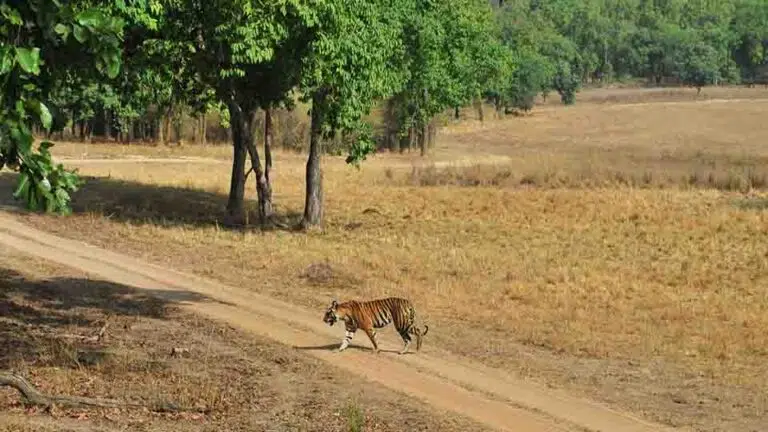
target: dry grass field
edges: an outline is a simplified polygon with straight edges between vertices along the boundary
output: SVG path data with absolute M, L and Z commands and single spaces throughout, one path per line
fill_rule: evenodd
M 302 234 L 285 231 L 229 231 L 219 225 L 228 190 L 229 148 L 188 146 L 180 148 L 62 144 L 53 149 L 59 157 L 194 156 L 220 160 L 183 163 L 71 163 L 92 179 L 77 197 L 75 217 L 25 216 L 27 222 L 68 237 L 77 238 L 317 309 L 319 320 L 329 299 L 402 295 L 412 298 L 431 327 L 424 347 L 434 344 L 526 377 L 633 410 L 653 420 L 700 430 L 758 431 L 768 423 L 768 217 L 768 127 L 768 91 L 763 89 L 705 89 L 696 101 L 695 90 L 602 90 L 584 93 L 572 108 L 545 104 L 526 116 L 446 127 L 426 164 L 409 154 L 375 156 L 358 171 L 336 158 L 325 158 L 326 226 L 322 232 Z M 290 218 L 302 211 L 304 156 L 280 152 L 275 157 L 274 190 L 278 212 Z M 445 166 L 449 160 L 483 157 L 496 163 Z M 0 195 L 9 198 L 12 178 L 5 176 Z M 323 262 L 332 271 L 312 272 Z
M 45 409 L 22 406 L 15 391 L 0 388 L 0 431 L 225 431 L 346 431 L 444 430 L 481 431 L 485 429 L 360 379 L 350 377 L 285 346 L 248 336 L 230 327 L 193 315 L 180 307 L 128 288 L 3 249 L 0 253 L 0 347 L 0 369 L 19 371 L 47 394 L 108 398 L 150 405 L 171 403 L 195 409 L 189 412 L 153 412 L 143 409 Z M 102 328 L 108 322 L 103 340 L 88 340 Z

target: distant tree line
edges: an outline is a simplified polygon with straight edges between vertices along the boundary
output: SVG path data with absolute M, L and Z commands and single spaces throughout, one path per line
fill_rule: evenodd
M 482 115 L 483 103 L 491 103 L 499 114 L 532 109 L 534 98 L 556 92 L 564 104 L 572 104 L 583 84 L 643 78 L 655 84 L 674 82 L 699 88 L 709 84 L 767 81 L 768 3 L 764 0 L 475 0 L 452 1 L 418 0 L 117 0 L 29 1 L 0 0 L 0 165 L 21 172 L 16 195 L 32 209 L 68 212 L 70 194 L 80 183 L 75 174 L 51 163 L 48 140 L 33 149 L 34 135 L 49 139 L 65 130 L 86 140 L 93 136 L 124 142 L 147 140 L 167 142 L 173 134 L 178 139 L 183 118 L 195 119 L 195 140 L 205 142 L 211 116 L 226 128 L 234 150 L 228 212 L 236 220 L 243 214 L 246 172 L 254 172 L 261 222 L 270 223 L 272 210 L 271 158 L 276 117 L 302 106 L 308 109 L 304 148 L 308 151 L 304 227 L 321 224 L 323 216 L 321 156 L 330 149 L 346 151 L 349 164 L 358 164 L 380 147 L 398 151 L 417 147 L 424 155 L 433 143 L 439 117 L 474 105 Z M 383 114 L 383 128 L 376 129 L 365 119 L 377 106 Z

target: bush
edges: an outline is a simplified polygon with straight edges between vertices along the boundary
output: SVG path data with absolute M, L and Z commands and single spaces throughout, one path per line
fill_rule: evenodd
M 575 103 L 576 93 L 580 85 L 579 75 L 569 63 L 564 61 L 559 61 L 556 66 L 556 70 L 553 82 L 553 86 L 558 93 L 560 94 L 563 104 L 568 105 Z
M 553 69 L 551 63 L 543 56 L 534 52 L 522 52 L 517 55 L 518 65 L 513 74 L 506 99 L 509 107 L 526 111 L 532 109 L 536 95 L 547 91 L 549 83 L 553 80 Z

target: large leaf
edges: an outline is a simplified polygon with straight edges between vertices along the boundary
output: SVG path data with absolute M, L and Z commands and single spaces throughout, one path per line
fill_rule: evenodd
M 11 53 L 11 48 L 8 46 L 0 46 L 0 76 L 6 74 L 12 70 L 13 66 L 13 56 Z
M 36 47 L 34 48 L 30 48 L 16 47 L 16 60 L 24 71 L 36 75 L 40 74 L 40 49 Z
M 47 106 L 43 102 L 39 102 L 39 112 L 40 120 L 43 126 L 46 130 L 50 130 L 52 123 L 52 116 Z
M 0 7 L 0 15 L 10 24 L 14 26 L 20 26 L 24 23 L 20 14 L 17 10 L 12 8 L 6 4 L 2 4 Z
M 16 190 L 14 191 L 13 196 L 16 200 L 23 196 L 26 196 L 29 188 L 29 176 L 26 171 L 22 171 L 19 176 Z
M 119 73 L 121 64 L 119 54 L 112 52 L 114 53 L 107 53 L 102 56 L 102 59 L 106 67 L 106 73 L 108 77 L 113 79 L 116 78 Z
M 34 137 L 29 133 L 25 129 L 24 124 L 18 124 L 10 126 L 10 136 L 17 149 L 20 154 L 25 154 L 31 151 L 33 140 L 34 142 Z
M 83 43 L 87 40 L 88 36 L 88 31 L 86 28 L 76 24 L 73 27 L 73 33 L 75 37 L 78 42 Z
M 65 43 L 71 31 L 69 26 L 59 23 L 54 27 L 54 31 L 61 36 Z
M 104 22 L 105 18 L 103 13 L 97 9 L 90 9 L 79 13 L 75 19 L 80 25 L 85 26 L 92 28 L 97 28 L 102 26 Z

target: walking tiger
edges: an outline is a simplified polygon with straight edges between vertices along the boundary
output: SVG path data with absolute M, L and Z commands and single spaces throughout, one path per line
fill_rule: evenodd
M 399 354 L 405 354 L 408 350 L 411 340 L 411 335 L 416 336 L 417 352 L 422 346 L 422 337 L 426 335 L 429 327 L 425 325 L 423 331 L 415 326 L 415 309 L 410 301 L 404 298 L 391 297 L 367 301 L 350 301 L 342 303 L 333 300 L 325 313 L 323 321 L 332 327 L 337 320 L 345 321 L 345 337 L 336 352 L 341 352 L 347 348 L 356 331 L 361 328 L 372 342 L 374 352 L 379 353 L 378 344 L 376 340 L 376 330 L 384 327 L 392 323 L 404 342 L 404 347 Z

